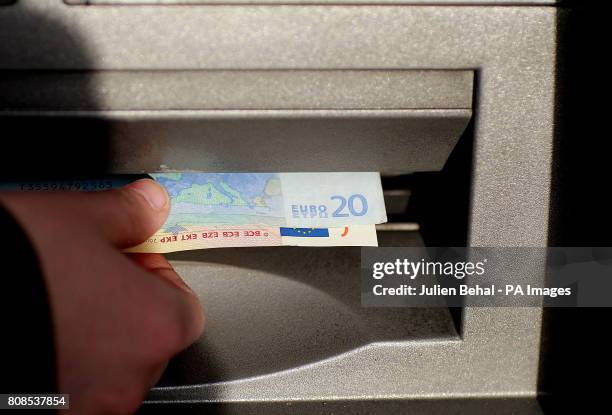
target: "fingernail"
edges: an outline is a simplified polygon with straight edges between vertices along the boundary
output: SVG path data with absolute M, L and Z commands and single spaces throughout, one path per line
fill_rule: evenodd
M 147 179 L 141 179 L 129 184 L 128 187 L 143 196 L 154 210 L 160 210 L 165 207 L 168 202 L 168 195 L 164 187 L 153 180 Z

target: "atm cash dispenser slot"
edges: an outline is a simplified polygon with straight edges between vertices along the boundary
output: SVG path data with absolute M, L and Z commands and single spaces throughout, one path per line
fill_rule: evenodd
M 391 223 L 380 227 L 379 238 L 381 245 L 423 245 L 418 223 L 410 212 L 411 173 L 442 170 L 471 117 L 473 72 L 469 71 L 417 70 L 295 70 L 291 71 L 131 71 L 127 72 L 33 71 L 3 73 L 0 79 L 0 115 L 23 131 L 34 128 L 60 140 L 90 139 L 89 146 L 101 139 L 108 158 L 105 170 L 116 174 L 164 170 L 241 171 L 379 171 L 389 176 L 383 180 Z M 177 270 L 201 296 L 209 317 L 205 336 L 171 363 L 159 385 L 170 387 L 236 380 L 295 368 L 353 350 L 373 342 L 457 338 L 457 330 L 448 309 L 370 309 L 361 307 L 359 281 L 360 248 L 318 248 L 278 247 L 204 250 L 171 254 Z

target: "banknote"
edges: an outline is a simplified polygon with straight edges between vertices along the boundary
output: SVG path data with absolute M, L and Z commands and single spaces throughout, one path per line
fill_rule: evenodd
M 118 187 L 140 178 L 147 177 L 153 178 L 165 187 L 171 198 L 171 210 L 168 220 L 164 226 L 165 230 L 181 230 L 183 226 L 238 225 L 253 225 L 287 227 L 342 227 L 350 225 L 378 224 L 386 222 L 386 213 L 380 177 L 379 173 L 368 172 L 286 173 L 242 173 L 173 172 L 132 175 L 121 175 L 85 180 L 48 180 L 6 183 L 0 183 L 0 190 L 39 191 L 63 191 L 67 190 L 88 191 L 105 190 Z
M 165 172 L 146 175 L 125 175 L 85 180 L 53 180 L 0 184 L 0 189 L 27 191 L 60 191 L 64 190 L 93 191 L 115 188 L 143 177 L 153 178 L 165 187 L 171 197 L 171 207 L 168 218 L 159 231 L 144 243 L 130 249 L 129 252 L 170 252 L 191 249 L 226 247 L 294 245 L 301 246 L 377 246 L 375 224 L 385 222 L 386 214 L 379 173 L 241 173 Z
M 163 229 L 169 231 L 180 231 L 189 226 L 220 225 L 254 225 L 280 227 L 310 227 L 319 228 L 382 223 L 386 221 L 385 207 L 379 173 L 210 173 L 182 172 L 178 173 L 152 173 L 151 176 L 166 188 L 172 201 L 170 215 Z

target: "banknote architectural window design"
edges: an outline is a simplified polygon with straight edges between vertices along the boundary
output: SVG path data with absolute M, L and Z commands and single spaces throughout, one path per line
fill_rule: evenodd
M 282 202 L 281 184 L 278 174 L 272 173 L 167 173 L 151 174 L 151 176 L 166 188 L 171 198 L 171 211 L 168 219 L 161 230 L 168 232 L 176 232 L 185 231 L 187 226 L 198 225 L 245 225 L 280 226 L 285 223 Z

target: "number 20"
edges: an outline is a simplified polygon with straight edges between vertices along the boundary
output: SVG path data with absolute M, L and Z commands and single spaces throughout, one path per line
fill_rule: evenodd
M 332 217 L 347 217 L 351 215 L 354 216 L 363 216 L 367 213 L 368 209 L 367 199 L 363 195 L 359 194 L 353 194 L 347 199 L 342 196 L 337 195 L 331 196 L 331 200 L 338 200 L 340 204 L 337 209 L 333 212 Z M 355 199 L 358 199 L 361 203 L 361 208 L 358 212 L 355 208 Z M 342 213 L 348 207 L 349 213 Z

